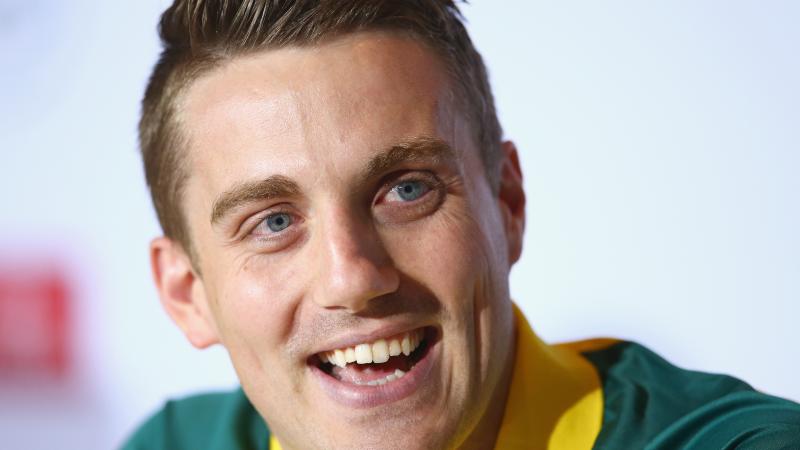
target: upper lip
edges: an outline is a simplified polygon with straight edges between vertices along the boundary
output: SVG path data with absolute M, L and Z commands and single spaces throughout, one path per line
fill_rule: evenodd
M 329 340 L 317 350 L 312 353 L 315 355 L 324 352 L 342 348 L 353 347 L 359 344 L 370 343 L 380 339 L 386 339 L 406 332 L 425 327 L 425 325 L 404 323 L 400 324 L 383 325 L 371 331 L 363 332 L 365 331 L 355 332 L 349 331 Z

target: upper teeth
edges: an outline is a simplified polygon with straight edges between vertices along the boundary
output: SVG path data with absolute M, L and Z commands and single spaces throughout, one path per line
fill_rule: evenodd
M 379 339 L 373 342 L 359 344 L 351 347 L 341 348 L 329 351 L 319 353 L 318 355 L 322 362 L 329 362 L 340 367 L 344 367 L 349 363 L 357 362 L 357 364 L 382 363 L 388 361 L 389 357 L 403 354 L 407 356 L 418 347 L 423 337 L 423 329 L 418 329 L 387 339 Z

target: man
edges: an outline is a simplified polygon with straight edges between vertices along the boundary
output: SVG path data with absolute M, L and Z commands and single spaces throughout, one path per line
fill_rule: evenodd
M 144 96 L 140 135 L 146 175 L 165 235 L 151 244 L 153 272 L 163 306 L 193 345 L 201 349 L 219 343 L 226 348 L 243 387 L 239 392 L 203 395 L 169 403 L 134 434 L 125 448 L 201 449 L 298 448 L 696 448 L 790 448 L 800 444 L 800 406 L 761 394 L 734 378 L 683 371 L 633 343 L 599 340 L 550 347 L 539 340 L 509 298 L 508 271 L 521 254 L 525 203 L 517 149 L 502 137 L 483 63 L 469 40 L 455 5 L 446 0 L 226 1 L 176 0 L 160 20 L 164 49 Z

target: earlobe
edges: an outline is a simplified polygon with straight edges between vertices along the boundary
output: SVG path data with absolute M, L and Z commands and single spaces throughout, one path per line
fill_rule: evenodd
M 505 140 L 502 144 L 503 159 L 500 166 L 500 179 L 498 195 L 505 225 L 508 244 L 509 265 L 514 264 L 519 258 L 521 254 L 525 222 L 525 204 L 526 200 L 523 185 L 523 178 L 517 150 L 513 142 Z
M 180 328 L 194 347 L 202 349 L 219 342 L 218 334 L 207 300 L 202 280 L 198 278 L 192 266 L 188 256 L 181 246 L 171 239 L 164 237 L 160 237 L 153 240 L 150 245 L 150 255 L 152 271 L 154 279 L 162 305 L 171 318 Z

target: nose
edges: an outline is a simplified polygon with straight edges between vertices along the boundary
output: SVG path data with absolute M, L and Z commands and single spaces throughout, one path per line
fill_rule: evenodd
M 351 312 L 358 312 L 364 310 L 372 299 L 394 292 L 398 289 L 400 277 L 376 229 L 369 220 L 356 217 L 344 211 L 333 211 L 319 223 L 321 229 L 319 234 L 321 254 L 319 262 L 322 276 L 314 296 L 316 304 L 329 309 L 345 309 Z

